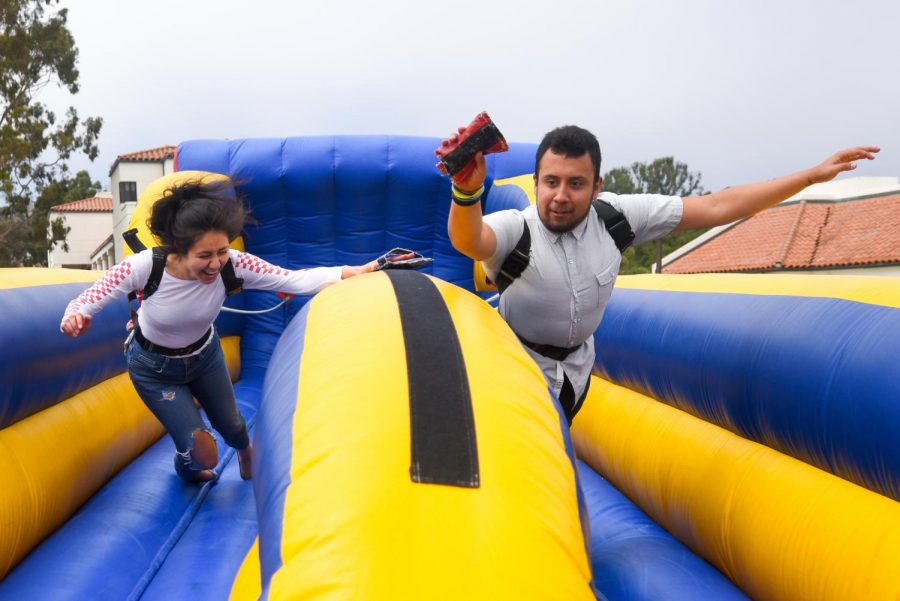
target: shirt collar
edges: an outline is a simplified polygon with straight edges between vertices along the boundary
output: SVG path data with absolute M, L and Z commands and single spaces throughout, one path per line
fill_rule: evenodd
M 593 211 L 593 207 L 590 207 L 588 212 L 584 219 L 574 228 L 571 232 L 575 238 L 579 241 L 584 237 L 588 224 L 589 219 Z

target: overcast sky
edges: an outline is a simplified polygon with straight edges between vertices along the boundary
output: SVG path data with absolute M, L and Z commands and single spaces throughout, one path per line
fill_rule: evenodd
M 108 170 L 118 154 L 199 138 L 231 138 L 331 134 L 397 134 L 442 136 L 487 109 L 509 141 L 537 142 L 548 129 L 572 122 L 596 133 L 604 156 L 603 169 L 671 155 L 701 173 L 707 190 L 768 178 L 814 165 L 836 150 L 857 144 L 880 144 L 883 153 L 874 163 L 861 165 L 856 175 L 900 176 L 900 1 L 650 0 L 455 1 L 435 2 L 416 0 L 291 2 L 214 0 L 68 1 L 69 25 L 80 51 L 81 92 L 73 97 L 48 88 L 41 98 L 60 112 L 70 103 L 82 114 L 104 118 L 97 161 L 73 160 L 74 169 L 86 168 L 108 188 Z

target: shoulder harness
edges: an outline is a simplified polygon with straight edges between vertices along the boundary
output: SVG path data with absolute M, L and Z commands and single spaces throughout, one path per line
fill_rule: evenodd
M 496 283 L 498 290 L 501 294 L 521 275 L 530 262 L 531 237 L 527 223 L 523 223 L 523 232 L 510 255 L 504 260 L 497 278 Z M 606 201 L 595 199 L 592 204 L 597 216 L 613 239 L 616 246 L 621 253 L 631 245 L 635 236 L 625 215 Z

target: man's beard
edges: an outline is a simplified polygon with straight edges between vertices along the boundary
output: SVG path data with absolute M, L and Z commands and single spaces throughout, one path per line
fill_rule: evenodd
M 541 222 L 547 230 L 557 234 L 563 234 L 571 231 L 583 222 L 590 212 L 590 205 L 588 209 L 582 217 L 569 225 L 560 225 L 554 226 L 549 223 L 549 219 L 545 217 L 539 209 L 537 212 Z M 549 207 L 548 212 L 549 214 Z

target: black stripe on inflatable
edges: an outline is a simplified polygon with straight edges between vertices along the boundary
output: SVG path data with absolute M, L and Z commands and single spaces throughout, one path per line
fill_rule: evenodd
M 407 360 L 411 429 L 411 479 L 415 482 L 477 488 L 480 480 L 472 404 L 467 374 L 457 333 L 446 303 L 434 283 L 426 276 L 415 271 L 387 270 L 397 298 Z

